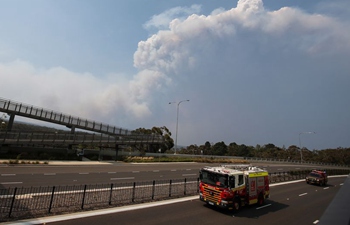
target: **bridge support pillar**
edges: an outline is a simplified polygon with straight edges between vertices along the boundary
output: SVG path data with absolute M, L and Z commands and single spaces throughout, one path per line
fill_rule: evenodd
M 11 113 L 10 116 L 10 118 L 7 125 L 7 131 L 11 131 L 13 126 L 15 115 L 15 113 Z
M 71 134 L 74 134 L 75 132 L 75 126 L 71 126 L 70 129 L 71 127 Z
M 115 151 L 116 153 L 115 158 L 116 156 L 115 161 L 119 160 L 118 159 L 119 146 L 117 143 L 115 146 Z

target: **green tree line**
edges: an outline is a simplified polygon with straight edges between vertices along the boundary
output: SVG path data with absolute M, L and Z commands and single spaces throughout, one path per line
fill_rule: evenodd
M 316 162 L 346 165 L 350 165 L 350 148 L 343 148 L 316 150 L 310 150 L 306 148 L 301 149 L 295 145 L 292 145 L 287 148 L 283 147 L 278 147 L 271 143 L 263 145 L 249 146 L 242 144 L 238 144 L 234 142 L 227 144 L 223 142 L 211 143 L 207 141 L 202 145 L 192 145 L 178 149 L 177 153 L 183 154 L 204 155 L 229 156 L 244 157 L 269 158 L 280 159 L 292 161 L 301 161 L 301 150 L 302 152 L 302 160 L 308 162 Z M 138 151 L 145 152 L 159 152 L 160 148 L 162 153 L 167 152 L 173 152 L 171 150 L 174 146 L 174 141 L 171 137 L 171 132 L 165 127 L 154 127 L 151 129 L 140 128 L 134 131 L 135 133 L 154 134 L 162 135 L 165 139 L 165 143 L 161 145 L 151 145 L 153 146 L 141 145 L 135 146 Z

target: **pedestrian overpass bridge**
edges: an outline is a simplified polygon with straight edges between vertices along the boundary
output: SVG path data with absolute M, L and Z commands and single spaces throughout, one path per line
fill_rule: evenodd
M 63 144 L 71 145 L 76 144 L 84 144 L 88 143 L 93 144 L 113 144 L 117 145 L 140 144 L 160 144 L 164 143 L 164 139 L 161 135 L 155 134 L 150 135 L 142 134 L 136 134 L 129 130 L 114 126 L 78 117 L 76 117 L 51 110 L 38 107 L 17 102 L 7 99 L 0 98 L 0 112 L 7 113 L 10 117 L 5 130 L 1 130 L 0 135 L 0 145 L 5 144 L 42 144 L 46 145 Z M 71 129 L 70 133 L 61 134 L 49 132 L 15 132 L 11 130 L 14 122 L 15 116 L 20 116 L 65 126 Z M 87 134 L 77 134 L 74 129 L 79 129 L 92 132 Z

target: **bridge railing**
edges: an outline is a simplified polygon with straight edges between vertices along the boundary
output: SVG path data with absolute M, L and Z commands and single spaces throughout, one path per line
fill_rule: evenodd
M 10 113 L 8 114 L 14 113 L 21 116 L 40 120 L 58 124 L 64 125 L 68 127 L 74 127 L 86 130 L 102 133 L 113 135 L 130 135 L 132 131 L 122 128 L 102 123 L 68 115 L 55 111 L 21 103 L 15 102 L 11 100 L 0 98 L 0 111 L 3 112 Z

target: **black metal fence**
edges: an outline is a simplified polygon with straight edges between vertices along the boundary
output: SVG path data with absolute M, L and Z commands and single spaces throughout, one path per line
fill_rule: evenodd
M 194 195 L 198 193 L 198 178 L 186 178 L 182 179 L 154 181 L 102 184 L 65 186 L 18 188 L 0 189 L 0 222 L 7 221 L 16 218 L 29 218 L 49 214 L 56 214 L 101 208 L 113 206 L 119 206 L 138 203 L 162 200 L 172 198 Z
M 27 188 L 23 187 L 17 188 L 0 189 L 0 222 L 18 219 L 31 218 L 46 215 L 50 215 L 81 211 L 120 206 L 139 203 L 196 195 L 198 194 L 199 180 L 197 177 L 191 178 L 154 181 L 119 183 L 104 184 L 84 185 L 42 187 L 33 187 Z M 293 171 L 273 173 L 269 174 L 270 183 L 276 183 L 286 181 L 304 179 L 310 170 L 305 171 Z M 350 170 L 332 169 L 334 170 L 327 170 L 327 175 L 336 175 L 349 174 Z

